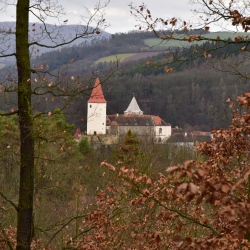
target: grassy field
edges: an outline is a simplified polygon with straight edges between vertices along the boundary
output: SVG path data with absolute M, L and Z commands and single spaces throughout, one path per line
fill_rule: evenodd
M 5 64 L 0 63 L 0 69 L 4 68 L 5 66 Z
M 177 40 L 161 41 L 160 39 L 156 38 L 153 38 L 149 39 L 145 39 L 145 44 L 149 45 L 147 46 L 173 47 L 186 47 L 190 46 L 194 44 L 201 44 L 205 42 L 206 41 L 198 41 L 190 43 L 185 41 L 175 41 Z M 218 36 L 222 39 L 226 39 L 230 38 L 233 40 L 235 36 L 242 35 L 246 36 L 246 33 L 241 32 L 241 33 L 220 32 L 213 32 L 215 33 L 211 33 L 202 35 L 203 37 L 208 38 L 214 38 L 214 39 Z M 183 35 L 175 35 L 176 38 L 180 38 L 180 39 L 184 37 Z
M 124 53 L 126 54 L 121 54 L 113 55 L 105 57 L 103 57 L 99 59 L 96 61 L 95 62 L 95 63 L 104 62 L 108 62 L 112 61 L 113 62 L 119 60 L 121 62 L 125 59 L 134 55 L 136 54 L 134 53 Z

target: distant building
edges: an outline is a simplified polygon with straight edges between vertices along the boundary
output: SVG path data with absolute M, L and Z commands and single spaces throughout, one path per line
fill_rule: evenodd
M 159 116 L 151 115 L 144 115 L 139 106 L 134 95 L 128 107 L 123 114 L 106 115 L 106 105 L 107 103 L 104 97 L 100 82 L 101 81 L 97 78 L 89 100 L 88 101 L 87 129 L 87 135 L 102 135 L 107 134 L 121 136 L 125 135 L 129 129 L 134 133 L 135 133 L 139 136 L 145 136 L 153 138 L 155 141 L 160 142 L 166 141 L 171 135 L 171 125 L 162 120 Z
M 211 132 L 196 131 L 190 132 L 185 132 L 180 129 L 173 128 L 172 130 L 172 134 L 168 141 L 168 142 L 173 143 L 180 146 L 191 146 L 191 147 L 195 146 L 196 142 L 206 142 L 211 141 L 212 137 Z
M 89 100 L 88 99 L 87 116 L 87 133 L 88 135 L 99 134 L 106 134 L 106 101 L 104 97 L 100 82 L 98 78 L 97 78 Z

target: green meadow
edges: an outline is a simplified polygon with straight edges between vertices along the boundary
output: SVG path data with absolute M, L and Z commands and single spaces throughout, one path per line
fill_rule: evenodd
M 190 46 L 194 44 L 201 44 L 207 41 L 203 40 L 205 41 L 198 41 L 192 42 L 173 40 L 161 40 L 157 38 L 149 38 L 151 39 L 146 39 L 144 40 L 145 44 L 151 47 L 159 46 L 162 47 L 186 47 Z M 215 33 L 210 33 L 201 35 L 202 37 L 207 38 L 216 39 L 219 35 L 220 39 L 226 39 L 230 38 L 233 40 L 235 36 L 242 36 L 240 35 L 246 36 L 246 33 L 241 32 L 241 33 L 221 32 L 213 32 Z M 184 38 L 184 35 L 182 34 L 177 34 L 173 37 L 180 39 Z
M 134 55 L 136 54 L 134 53 L 124 53 L 126 54 L 121 54 L 113 55 L 105 57 L 103 57 L 99 59 L 96 62 L 95 60 L 95 65 L 96 63 L 105 62 L 110 62 L 110 61 L 112 62 L 117 61 L 117 60 L 121 62 L 125 59 Z

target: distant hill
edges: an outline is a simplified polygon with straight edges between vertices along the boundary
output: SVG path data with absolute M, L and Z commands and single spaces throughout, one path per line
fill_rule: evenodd
M 83 40 L 83 44 L 58 49 L 45 53 L 41 53 L 36 57 L 32 58 L 32 67 L 36 68 L 40 65 L 48 65 L 51 72 L 56 75 L 59 73 L 65 83 L 73 76 L 78 81 L 89 86 L 89 79 L 97 74 L 102 81 L 113 73 L 103 85 L 103 89 L 108 105 L 108 114 L 120 113 L 125 109 L 134 93 L 142 110 L 147 114 L 156 114 L 173 126 L 179 126 L 187 130 L 197 130 L 208 131 L 213 127 L 226 127 L 231 111 L 224 101 L 228 98 L 236 99 L 239 94 L 250 89 L 247 80 L 243 85 L 238 78 L 227 73 L 218 72 L 205 63 L 211 58 L 196 56 L 196 50 L 198 55 L 203 55 L 205 49 L 211 52 L 212 58 L 231 58 L 237 62 L 238 55 L 242 56 L 242 43 L 223 46 L 219 43 L 206 42 L 201 45 L 190 43 L 191 47 L 184 46 L 171 52 L 171 48 L 156 46 L 151 47 L 145 43 L 146 39 L 154 38 L 154 34 L 147 32 L 135 32 L 113 34 L 106 39 L 100 36 L 95 36 L 100 39 Z M 77 124 L 84 132 L 87 118 L 87 100 L 90 93 L 86 90 L 76 98 L 66 111 L 68 122 Z M 52 110 L 60 105 L 61 98 L 52 98 L 49 94 L 41 98 L 36 110 L 41 111 L 48 109 Z M 16 101 L 16 94 L 1 92 L 0 97 L 0 106 L 5 110 L 10 110 Z M 0 69 L 0 83 L 6 81 L 6 76 L 16 78 L 16 70 L 13 66 Z M 166 66 L 166 59 L 170 59 L 173 54 L 185 60 L 175 61 L 170 65 Z M 228 38 L 232 34 L 220 33 L 209 33 L 213 36 L 218 35 L 222 38 Z M 250 68 L 250 64 L 247 60 L 242 66 L 242 70 Z M 171 73 L 166 73 L 166 67 L 174 68 Z M 36 23 L 32 28 L 41 29 Z M 117 64 L 117 57 L 121 63 Z M 10 101 L 6 106 L 6 99 Z M 70 25 L 62 28 L 70 28 Z M 248 55 L 246 50 L 244 57 Z
M 57 25 L 46 24 L 47 33 L 45 32 L 45 28 L 43 24 L 39 23 L 30 23 L 29 28 L 30 42 L 35 41 L 44 44 L 48 46 L 55 46 L 55 45 L 63 42 L 67 42 L 74 38 L 78 34 L 82 34 L 87 31 L 86 26 L 80 25 L 71 25 L 55 26 Z M 0 51 L 5 51 L 5 54 L 9 53 L 13 53 L 15 50 L 15 22 L 0 22 Z M 111 34 L 104 31 L 100 31 L 100 34 L 93 34 L 76 40 L 70 44 L 62 47 L 66 47 L 76 45 L 76 46 L 85 43 L 90 44 L 92 40 L 100 40 L 106 38 L 110 39 Z M 54 49 L 49 48 L 36 46 L 33 46 L 29 49 L 33 56 L 41 55 L 43 53 L 50 51 Z M 88 27 L 89 31 L 91 32 L 92 27 Z M 2 62 L 5 60 L 3 58 Z
M 167 40 L 163 41 L 155 37 L 153 38 L 148 38 L 144 40 L 146 45 L 151 47 L 155 49 L 165 48 L 166 49 L 180 47 L 189 47 L 193 45 L 201 45 L 206 42 L 206 40 L 196 41 L 195 41 L 191 43 L 187 41 L 173 40 Z M 231 38 L 233 41 L 236 36 L 246 36 L 246 33 L 242 32 L 233 33 L 233 32 L 211 32 L 203 34 L 198 34 L 207 39 L 215 39 L 218 37 L 225 40 Z M 173 37 L 180 39 L 182 39 L 187 36 L 184 34 L 175 34 Z

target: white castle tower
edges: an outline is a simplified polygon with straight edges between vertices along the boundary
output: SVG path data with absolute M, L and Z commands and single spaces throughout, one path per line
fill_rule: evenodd
M 88 135 L 101 134 L 106 134 L 106 101 L 104 97 L 99 78 L 97 78 L 89 100 L 88 99 L 87 122 L 87 133 Z

